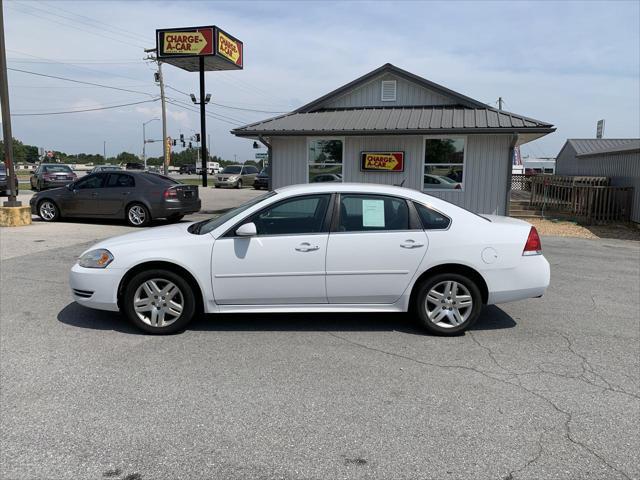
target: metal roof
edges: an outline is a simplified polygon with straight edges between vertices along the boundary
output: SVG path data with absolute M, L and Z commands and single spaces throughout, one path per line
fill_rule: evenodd
M 640 150 L 640 139 L 627 138 L 625 139 L 568 139 L 567 142 L 575 149 L 577 158 L 578 157 L 593 155 L 619 153 Z
M 368 107 L 349 109 L 324 110 L 302 113 L 294 112 L 248 125 L 232 130 L 233 135 L 242 136 L 271 135 L 306 135 L 321 134 L 344 135 L 447 133 L 505 133 L 516 132 L 549 133 L 555 130 L 551 124 L 508 112 L 489 108 L 473 108 L 442 106 L 425 106 L 421 107 L 375 108 Z

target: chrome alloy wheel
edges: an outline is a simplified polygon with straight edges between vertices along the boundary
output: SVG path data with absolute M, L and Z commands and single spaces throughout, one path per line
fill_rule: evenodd
M 184 308 L 185 301 L 181 290 L 172 282 L 168 280 L 160 278 L 155 278 L 146 281 L 139 286 L 134 295 L 133 302 L 134 310 L 139 319 L 145 323 L 153 327 L 165 327 L 174 323 L 181 315 Z
M 454 281 L 443 281 L 433 286 L 426 295 L 425 306 L 427 316 L 432 323 L 443 328 L 451 328 L 459 326 L 469 318 L 473 309 L 473 299 L 468 289 L 461 283 Z
M 128 213 L 128 217 L 130 222 L 135 225 L 141 225 L 145 222 L 146 218 L 146 214 L 145 210 L 142 206 L 138 205 L 134 205 L 129 209 Z
M 56 215 L 56 206 L 52 202 L 48 201 L 43 201 L 40 206 L 39 209 L 40 216 L 45 220 L 49 221 L 54 219 Z

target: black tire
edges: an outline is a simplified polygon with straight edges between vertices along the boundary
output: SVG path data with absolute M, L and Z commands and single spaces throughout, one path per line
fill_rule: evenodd
M 167 221 L 173 223 L 181 221 L 184 217 L 186 215 L 182 214 L 174 214 L 167 217 Z
M 125 212 L 125 218 L 127 222 L 130 226 L 139 227 L 144 227 L 149 225 L 152 220 L 151 215 L 147 207 L 141 203 L 133 203 L 128 205 Z
M 431 333 L 446 336 L 451 336 L 460 334 L 475 323 L 482 309 L 482 296 L 480 290 L 474 281 L 462 275 L 455 273 L 442 273 L 433 276 L 420 284 L 417 288 L 413 308 L 422 327 Z M 457 295 L 451 295 L 447 293 L 447 282 L 456 282 L 455 290 Z M 436 300 L 430 296 L 427 303 L 427 295 L 435 288 L 433 295 L 444 295 Z M 466 303 L 467 297 L 471 298 L 471 306 L 461 308 L 461 301 Z M 438 314 L 445 315 L 438 322 Z M 433 320 L 428 316 L 431 311 Z M 459 297 L 465 300 L 456 300 Z M 426 308 L 430 308 L 429 313 Z M 460 324 L 459 320 L 463 320 Z
M 60 219 L 60 210 L 56 203 L 49 199 L 44 198 L 40 201 L 37 206 L 37 211 L 38 215 L 43 221 L 48 222 L 54 222 Z
M 122 300 L 122 310 L 130 322 L 140 329 L 150 334 L 163 335 L 175 333 L 183 330 L 194 318 L 196 310 L 196 298 L 191 286 L 183 277 L 171 271 L 160 269 L 142 271 L 132 277 L 124 287 L 124 294 Z M 149 299 L 149 302 L 158 302 L 155 306 L 151 307 L 157 311 L 156 306 L 163 308 L 162 295 L 151 297 L 140 288 L 146 281 L 155 280 L 154 284 L 161 288 L 167 286 L 170 281 L 180 292 L 173 297 L 182 303 L 182 312 L 175 318 L 165 313 L 165 319 L 171 322 L 166 325 L 153 325 L 152 311 L 139 313 L 147 320 L 143 320 L 135 310 L 134 302 Z M 157 312 L 155 318 L 157 323 L 160 316 Z
M 235 188 L 237 189 L 241 189 L 243 187 L 242 180 L 238 180 L 236 183 Z

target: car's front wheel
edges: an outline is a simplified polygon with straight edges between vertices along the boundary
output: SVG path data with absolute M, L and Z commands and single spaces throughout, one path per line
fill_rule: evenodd
M 462 275 L 454 273 L 443 273 L 435 275 L 424 282 L 418 287 L 414 306 L 420 322 L 425 329 L 432 333 L 443 335 L 456 335 L 467 329 L 477 320 L 482 308 L 482 297 L 479 289 L 475 282 Z
M 158 269 L 145 271 L 137 274 L 125 285 L 125 292 L 122 305 L 124 313 L 133 324 L 148 333 L 155 334 L 170 334 L 183 330 L 194 317 L 196 310 L 196 298 L 190 285 L 179 275 L 171 271 Z
M 53 201 L 45 199 L 41 201 L 38 205 L 38 214 L 41 219 L 47 222 L 52 222 L 58 220 L 60 216 L 60 211 L 57 205 Z
M 241 189 L 243 186 L 242 180 L 238 180 L 236 183 L 235 188 L 237 189 Z
M 143 204 L 135 203 L 128 206 L 126 212 L 126 217 L 127 221 L 131 226 L 138 227 L 142 227 L 148 225 L 151 221 L 151 216 L 149 211 Z

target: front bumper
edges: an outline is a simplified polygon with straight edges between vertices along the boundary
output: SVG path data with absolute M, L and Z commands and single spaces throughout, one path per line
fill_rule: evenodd
M 225 179 L 221 180 L 217 177 L 215 177 L 213 181 L 214 181 L 214 185 L 218 187 L 233 187 L 237 184 L 240 179 L 239 178 L 234 180 Z
M 69 282 L 71 289 L 73 298 L 77 303 L 87 307 L 101 310 L 114 311 L 118 311 L 117 296 L 117 291 L 124 272 L 123 270 L 108 267 L 103 269 L 82 268 L 76 263 L 72 268 L 69 277 Z

